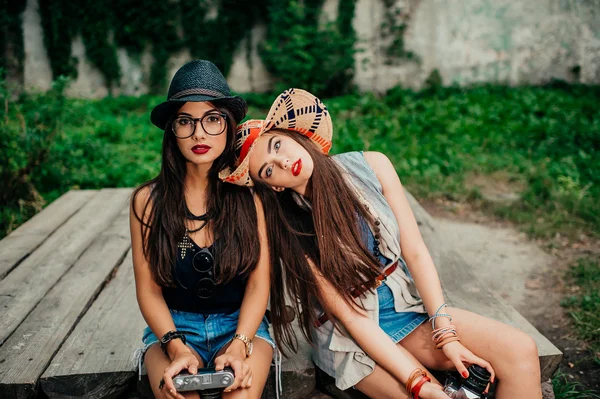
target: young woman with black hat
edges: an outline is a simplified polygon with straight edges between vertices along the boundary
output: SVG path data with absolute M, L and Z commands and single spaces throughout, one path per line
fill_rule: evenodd
M 273 266 L 271 290 L 271 314 L 276 341 L 293 348 L 295 338 L 285 315 L 286 296 L 298 299 L 294 302 L 304 336 L 315 344 L 313 359 L 319 368 L 335 378 L 337 387 L 343 390 L 354 387 L 373 398 L 404 398 L 443 399 L 448 397 L 425 368 L 438 369 L 456 368 L 465 378 L 469 375 L 467 365 L 474 364 L 487 370 L 492 380 L 499 378 L 495 398 L 541 398 L 539 359 L 535 342 L 526 334 L 514 328 L 463 310 L 447 307 L 434 264 L 424 243 L 398 177 L 390 161 L 383 154 L 370 152 L 352 152 L 329 157 L 333 129 L 329 113 L 321 101 L 303 90 L 289 89 L 276 99 L 265 120 L 251 120 L 239 126 L 236 147 L 239 155 L 235 170 L 223 172 L 220 176 L 224 181 L 243 186 L 254 186 L 265 203 L 267 227 L 271 241 L 271 256 L 282 259 Z
M 152 123 L 163 130 L 162 163 L 159 175 L 136 189 L 132 197 L 131 220 L 132 251 L 138 303 L 148 326 L 143 335 L 144 348 L 137 354 L 144 362 L 155 398 L 199 398 L 198 392 L 176 392 L 172 378 L 183 370 L 195 374 L 199 368 L 214 365 L 218 371 L 229 365 L 235 372 L 235 381 L 224 393 L 223 398 L 260 398 L 270 367 L 274 345 L 264 316 L 269 294 L 269 255 L 262 204 L 247 189 L 225 184 L 218 179 L 218 172 L 234 162 L 234 141 L 236 124 L 245 116 L 247 106 L 243 99 L 231 95 L 224 77 L 213 63 L 198 60 L 190 62 L 179 69 L 171 81 L 166 101 L 154 108 L 151 114 Z

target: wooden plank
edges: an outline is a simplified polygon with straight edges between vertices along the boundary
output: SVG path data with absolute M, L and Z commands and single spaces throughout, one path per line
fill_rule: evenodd
M 39 377 L 45 370 L 51 359 L 86 309 L 96 296 L 113 271 L 121 262 L 130 246 L 128 223 L 128 206 L 122 206 L 122 211 L 110 227 L 97 237 L 75 264 L 46 295 L 0 349 L 0 398 L 8 397 L 20 399 L 33 397 Z
M 40 379 L 41 388 L 49 398 L 97 398 L 114 397 L 123 392 L 135 374 L 131 358 L 134 350 L 142 346 L 141 338 L 143 329 L 146 325 L 139 310 L 136 298 L 131 255 L 130 251 L 114 277 L 94 302 L 51 363 Z
M 0 344 L 4 342 L 59 279 L 76 261 L 96 236 L 109 226 L 126 204 L 131 191 L 130 189 L 106 189 L 97 192 L 82 208 L 53 234 L 34 252 L 0 282 L 0 307 L 2 314 L 0 321 Z
M 535 341 L 538 347 L 542 374 L 542 381 L 547 381 L 556 370 L 562 358 L 562 352 L 557 348 L 519 313 L 500 296 L 486 288 L 459 253 L 447 245 L 436 229 L 434 220 L 408 192 L 407 194 L 411 207 L 419 224 L 420 231 L 427 245 L 440 276 L 444 290 L 445 296 L 449 304 L 497 320 L 515 327 L 529 334 Z
M 64 223 L 90 199 L 94 194 L 94 190 L 71 190 L 50 204 L 42 211 L 26 222 L 0 241 L 0 280 L 25 258 L 30 254 L 59 227 Z

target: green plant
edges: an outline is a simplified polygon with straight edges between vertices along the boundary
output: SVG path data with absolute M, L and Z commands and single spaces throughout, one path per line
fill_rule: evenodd
M 398 7 L 396 0 L 383 0 L 385 10 L 383 14 L 383 21 L 380 26 L 380 31 L 381 37 L 389 42 L 385 47 L 386 64 L 393 65 L 405 60 L 418 60 L 418 58 L 413 52 L 406 50 L 404 40 L 404 34 L 408 26 L 409 14 L 399 6 Z
M 354 14 L 355 0 L 340 2 L 338 21 L 319 24 L 323 0 L 302 1 L 296 0 L 270 0 L 267 9 L 269 23 L 267 37 L 262 47 L 261 56 L 268 70 L 278 78 L 278 91 L 291 87 L 300 87 L 322 96 L 340 95 L 349 91 L 354 73 L 355 35 L 351 27 L 351 18 Z
M 4 78 L 6 71 L 13 71 L 13 74 L 20 75 L 24 57 L 24 49 L 22 25 L 22 14 L 26 6 L 26 1 L 19 1 L 1 0 L 0 13 L 0 78 Z
M 54 77 L 65 76 L 76 78 L 79 60 L 72 56 L 72 43 L 78 36 L 82 38 L 86 56 L 102 74 L 111 93 L 120 82 L 121 72 L 116 49 L 122 47 L 141 63 L 141 53 L 149 48 L 153 57 L 149 75 L 150 92 L 157 93 L 164 91 L 167 75 L 167 62 L 170 56 L 184 48 L 188 49 L 193 57 L 212 60 L 226 76 L 233 62 L 234 55 L 242 41 L 246 39 L 247 60 L 252 64 L 251 50 L 253 45 L 251 34 L 254 25 L 265 22 L 269 29 L 261 54 L 268 68 L 280 81 L 279 87 L 300 86 L 321 95 L 336 95 L 350 91 L 354 74 L 354 60 L 356 37 L 352 24 L 356 0 L 339 2 L 337 21 L 320 23 L 323 0 L 260 0 L 253 2 L 242 2 L 235 0 L 172 0 L 148 4 L 140 0 L 103 0 L 75 5 L 69 0 L 38 0 L 45 44 Z M 23 2 L 10 3 L 9 12 L 2 15 L 4 37 L 9 38 L 10 34 L 21 34 L 21 16 L 24 6 Z M 22 39 L 7 42 L 22 43 Z
M 585 389 L 581 384 L 575 381 L 570 381 L 565 374 L 559 371 L 552 379 L 552 383 L 555 396 L 555 399 L 600 399 L 600 393 L 590 390 Z
M 587 259 L 579 259 L 571 268 L 568 277 L 580 288 L 580 292 L 564 299 L 563 304 L 568 310 L 575 323 L 575 328 L 581 338 L 590 345 L 592 352 L 596 353 L 597 361 L 600 361 L 598 355 L 600 352 L 600 264 L 598 260 L 589 258 Z
M 10 102 L 10 94 L 6 89 L 4 80 L 0 80 L 0 98 L 4 104 L 0 116 L 0 159 L 5 160 L 2 164 L 0 170 L 0 204 L 3 209 L 3 213 L 12 213 L 15 209 L 19 209 L 18 216 L 7 220 L 3 218 L 0 222 L 2 230 L 6 230 L 16 223 L 24 220 L 41 209 L 45 201 L 34 181 L 48 161 L 52 145 L 62 133 L 62 126 L 66 109 L 64 91 L 68 82 L 64 77 L 54 82 L 52 89 L 43 95 L 23 94 L 18 102 Z

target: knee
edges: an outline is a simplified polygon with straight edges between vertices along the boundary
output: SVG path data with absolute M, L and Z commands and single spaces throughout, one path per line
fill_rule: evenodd
M 528 335 L 522 332 L 520 332 L 511 337 L 510 350 L 506 352 L 509 353 L 511 365 L 514 371 L 515 367 L 521 370 L 530 372 L 535 370 L 539 370 L 539 356 L 537 346 L 534 340 Z

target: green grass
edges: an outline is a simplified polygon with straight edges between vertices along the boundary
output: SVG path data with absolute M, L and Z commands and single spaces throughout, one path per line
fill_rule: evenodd
M 552 236 L 556 231 L 600 233 L 600 207 L 595 199 L 600 198 L 600 134 L 599 87 L 571 86 L 556 84 L 552 86 L 512 88 L 501 86 L 484 86 L 465 89 L 447 88 L 416 93 L 397 88 L 381 98 L 371 95 L 351 95 L 324 100 L 331 112 L 335 128 L 333 153 L 354 150 L 376 150 L 388 154 L 407 188 L 421 199 L 446 198 L 479 203 L 501 217 L 516 221 L 533 236 Z M 31 173 L 30 181 L 46 203 L 72 188 L 132 187 L 155 176 L 159 169 L 162 132 L 149 123 L 149 112 L 163 97 L 142 96 L 109 98 L 98 100 L 66 100 L 59 135 L 52 140 L 48 159 Z M 471 185 L 472 176 L 492 176 L 500 171 L 522 191 L 520 200 L 508 206 L 491 205 L 482 200 L 478 188 Z M 15 103 L 9 102 L 9 114 L 1 116 L 8 122 L 3 129 L 19 135 L 22 123 L 44 115 L 44 95 L 30 97 Z M 42 201 L 19 202 L 14 198 L 12 203 L 3 204 L 0 213 L 0 235 L 7 233 L 36 211 Z M 275 95 L 247 95 L 251 105 L 249 117 L 262 118 Z M 1 144 L 12 151 L 6 159 L 16 159 L 21 155 L 9 136 Z M 35 152 L 39 146 L 23 146 L 23 153 Z
M 595 355 L 596 362 L 600 365 L 600 263 L 598 259 L 588 258 L 578 260 L 576 264 L 571 267 L 568 276 L 573 284 L 579 287 L 579 292 L 564 299 L 563 306 L 568 309 L 569 313 L 573 320 L 575 328 L 580 338 L 588 344 L 591 350 Z
M 600 399 L 600 394 L 594 391 L 587 389 L 577 382 L 569 380 L 568 377 L 559 371 L 552 380 L 553 390 L 555 395 L 555 399 Z

